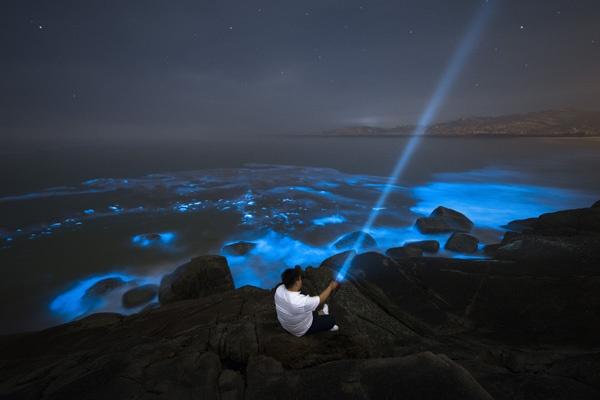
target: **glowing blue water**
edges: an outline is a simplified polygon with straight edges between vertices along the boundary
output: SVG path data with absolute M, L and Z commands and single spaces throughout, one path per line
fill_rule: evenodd
M 151 264 L 156 257 L 163 256 L 160 271 L 150 274 L 144 264 L 138 266 L 118 262 L 106 265 L 104 269 L 81 274 L 80 280 L 62 292 L 54 294 L 49 310 L 63 321 L 97 311 L 133 312 L 120 308 L 120 290 L 97 302 L 84 301 L 82 297 L 86 290 L 99 280 L 108 277 L 120 277 L 131 283 L 158 283 L 161 276 L 194 255 L 219 252 L 223 244 L 244 239 L 257 244 L 246 256 L 227 256 L 236 286 L 251 285 L 270 288 L 278 282 L 282 270 L 290 265 L 318 266 L 322 260 L 341 251 L 331 246 L 343 235 L 360 229 L 372 210 L 374 201 L 386 190 L 387 177 L 343 173 L 332 169 L 282 166 L 262 166 L 241 169 L 192 171 L 170 174 L 160 174 L 122 180 L 100 179 L 86 182 L 79 187 L 52 189 L 40 195 L 11 196 L 11 201 L 0 198 L 0 202 L 19 202 L 38 211 L 43 209 L 49 193 L 61 200 L 61 211 L 71 209 L 65 214 L 46 213 L 36 222 L 13 229 L 0 229 L 0 249 L 21 248 L 26 252 L 34 244 L 52 239 L 56 244 L 75 236 L 84 238 L 80 245 L 90 242 L 90 247 L 81 250 L 86 256 L 110 250 L 104 246 L 122 246 L 119 254 L 132 260 L 139 258 Z M 434 175 L 430 181 L 412 187 L 394 186 L 390 188 L 390 203 L 378 208 L 380 222 L 366 230 L 377 241 L 380 252 L 413 240 L 436 239 L 443 245 L 448 235 L 425 235 L 413 228 L 415 219 L 440 205 L 452 207 L 467 214 L 475 222 L 476 235 L 485 241 L 486 232 L 491 231 L 489 242 L 496 241 L 501 233 L 499 227 L 513 219 L 525 218 L 565 208 L 588 206 L 598 199 L 586 192 L 533 184 L 535 178 L 523 173 L 504 169 L 485 168 L 481 170 Z M 114 241 L 98 240 L 98 232 L 111 231 Z M 228 220 L 234 225 L 212 224 L 208 232 L 204 225 L 210 221 Z M 443 251 L 439 254 L 457 257 L 473 257 Z M 52 247 L 43 256 L 51 260 L 53 256 Z M 82 198 L 91 203 L 82 207 Z M 191 191 L 179 189 L 191 187 L 198 189 Z M 127 264 L 127 269 L 114 267 Z M 81 210 L 97 210 L 92 214 Z M 209 245 L 204 245 L 206 238 L 210 239 Z M 80 271 L 74 264 L 70 269 Z

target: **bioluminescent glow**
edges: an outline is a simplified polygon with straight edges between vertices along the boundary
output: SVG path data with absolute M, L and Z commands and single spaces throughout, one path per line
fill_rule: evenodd
M 426 185 L 415 187 L 413 192 L 418 201 L 410 210 L 416 214 L 427 215 L 440 204 L 453 209 L 459 210 L 477 224 L 477 226 L 498 229 L 509 221 L 537 216 L 543 213 L 555 211 L 567 208 L 575 208 L 591 204 L 593 197 L 589 195 L 589 200 L 585 201 L 586 195 L 575 191 L 558 188 L 520 184 L 515 184 L 496 182 L 483 183 L 465 182 L 433 182 Z
M 483 29 L 491 13 L 492 6 L 490 1 L 482 5 L 480 10 L 471 23 L 440 80 L 435 91 L 418 121 L 416 127 L 407 143 L 386 183 L 386 185 L 363 226 L 362 231 L 368 231 L 373 225 L 395 184 L 408 164 L 428 126 L 432 123 L 441 105 L 444 101 L 457 78 Z M 337 275 L 337 279 L 343 280 L 351 264 L 351 257 L 347 258 Z M 364 238 L 362 234 L 357 240 L 353 249 L 359 249 Z
M 65 321 L 69 321 L 84 315 L 100 308 L 103 304 L 103 299 L 84 299 L 85 292 L 96 283 L 107 278 L 121 278 L 124 282 L 129 282 L 138 279 L 131 275 L 120 273 L 109 273 L 91 277 L 78 282 L 70 289 L 54 298 L 49 307 L 52 313 Z
M 161 232 L 159 233 L 153 233 L 139 234 L 134 236 L 131 240 L 133 245 L 144 248 L 155 247 L 162 247 L 167 246 L 172 244 L 176 237 L 175 232 Z
M 319 226 L 323 226 L 333 224 L 339 224 L 343 223 L 347 221 L 342 215 L 337 214 L 333 215 L 319 218 L 313 219 L 312 223 L 315 225 Z

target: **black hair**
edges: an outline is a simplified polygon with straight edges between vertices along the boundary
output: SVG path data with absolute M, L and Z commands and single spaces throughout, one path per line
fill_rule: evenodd
M 297 281 L 301 278 L 302 274 L 302 271 L 299 265 L 294 268 L 289 268 L 284 271 L 281 275 L 282 282 L 287 289 L 291 289 L 292 287 L 295 283 Z

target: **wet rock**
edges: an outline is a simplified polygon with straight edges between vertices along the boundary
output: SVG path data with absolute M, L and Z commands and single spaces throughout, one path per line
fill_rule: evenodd
M 152 284 L 147 284 L 129 290 L 123 294 L 122 299 L 122 303 L 125 308 L 130 308 L 137 307 L 150 302 L 157 296 L 158 290 L 158 285 Z
M 117 277 L 112 277 L 110 278 L 102 279 L 86 290 L 82 298 L 88 298 L 101 297 L 105 295 L 109 292 L 113 290 L 122 287 L 127 283 L 121 278 Z
M 179 267 L 173 272 L 163 277 L 160 284 L 159 291 L 159 300 L 161 304 L 167 304 L 172 302 L 202 297 L 217 293 L 220 293 L 234 288 L 232 276 L 228 266 L 226 258 L 222 256 L 208 255 L 194 258 L 189 262 Z
M 240 241 L 235 243 L 224 246 L 222 249 L 223 254 L 227 255 L 231 255 L 240 256 L 245 255 L 256 247 L 256 243 L 243 241 Z
M 397 247 L 391 248 L 386 251 L 386 256 L 396 259 L 400 258 L 413 257 L 418 257 L 422 256 L 423 252 L 421 248 L 412 246 L 404 246 L 402 247 Z
M 445 249 L 452 251 L 464 253 L 473 253 L 477 251 L 479 240 L 475 237 L 471 235 L 464 233 L 453 233 L 448 240 L 445 245 Z
M 457 211 L 439 205 L 428 217 L 417 218 L 416 225 L 419 230 L 424 233 L 466 232 L 470 232 L 474 225 L 472 221 L 463 214 Z
M 416 241 L 408 242 L 403 245 L 406 247 L 415 247 L 420 248 L 423 252 L 432 253 L 437 253 L 439 250 L 439 242 L 436 240 L 424 240 L 422 241 Z
M 337 241 L 332 245 L 337 249 L 350 248 L 354 246 L 357 241 L 362 237 L 362 242 L 359 247 L 360 249 L 372 248 L 377 246 L 375 239 L 367 233 L 361 231 L 357 231 L 345 235 Z

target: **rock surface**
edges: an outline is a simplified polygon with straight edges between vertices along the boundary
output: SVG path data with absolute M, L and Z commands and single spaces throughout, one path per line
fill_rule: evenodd
M 402 247 L 397 247 L 391 248 L 386 251 L 386 255 L 389 257 L 394 258 L 417 257 L 423 256 L 423 252 L 421 248 L 412 246 L 404 246 Z
M 417 219 L 416 224 L 417 228 L 423 233 L 435 233 L 458 232 L 470 232 L 473 227 L 473 222 L 463 214 L 455 210 L 441 206 L 437 206 L 428 217 L 422 217 Z
M 130 308 L 137 307 L 150 302 L 157 296 L 158 292 L 158 285 L 152 284 L 147 284 L 129 290 L 123 294 L 122 299 L 122 303 L 125 308 Z
M 420 398 L 431 399 L 600 399 L 600 350 L 600 273 L 593 249 L 585 258 L 550 260 L 529 246 L 530 255 L 526 258 L 469 260 L 434 257 L 391 258 L 374 251 L 353 256 L 348 278 L 327 302 L 341 330 L 298 338 L 287 333 L 279 326 L 273 306 L 273 291 L 247 286 L 233 290 L 227 282 L 227 263 L 214 256 L 197 257 L 171 274 L 170 284 L 182 279 L 185 296 L 129 316 L 110 313 L 95 314 L 76 321 L 37 332 L 0 336 L 0 399 L 125 398 L 159 399 L 268 399 L 281 397 L 328 399 Z M 562 227 L 556 223 L 524 234 L 508 235 L 502 247 L 527 238 L 533 244 L 542 239 L 573 238 L 591 240 L 598 236 L 585 220 Z M 339 266 L 351 253 L 341 253 L 324 261 L 319 268 L 306 268 L 302 289 L 313 296 L 323 290 Z M 552 236 L 558 232 L 571 232 L 572 236 Z M 206 287 L 221 288 L 207 292 Z
M 433 253 L 437 253 L 439 250 L 439 246 L 440 248 L 439 242 L 436 240 L 424 240 L 422 241 L 416 241 L 408 242 L 403 245 L 406 247 L 415 247 L 419 248 L 424 252 Z
M 202 297 L 212 294 L 234 289 L 233 279 L 226 260 L 224 256 L 210 255 L 193 258 L 190 262 L 179 267 L 172 273 L 164 276 L 161 281 L 159 291 L 159 300 L 161 304 L 166 304 L 177 301 Z
M 256 247 L 256 243 L 243 241 L 238 242 L 234 243 L 224 246 L 222 249 L 223 254 L 230 255 L 234 255 L 238 256 L 245 255 Z
M 445 245 L 445 249 L 452 251 L 466 253 L 473 253 L 477 251 L 479 240 L 475 237 L 471 235 L 464 233 L 453 233 L 448 240 Z
M 356 231 L 343 236 L 343 237 L 336 241 L 333 246 L 338 249 L 352 248 L 362 235 L 362 242 L 359 247 L 360 249 L 364 249 L 376 247 L 377 245 L 376 241 L 372 236 L 365 232 L 360 231 Z

